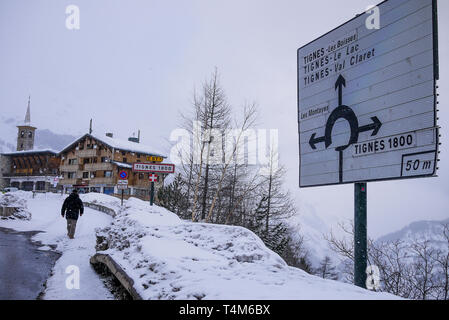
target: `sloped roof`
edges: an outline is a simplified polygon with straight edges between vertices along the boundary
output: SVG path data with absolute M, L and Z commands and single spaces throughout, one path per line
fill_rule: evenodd
M 15 151 L 3 153 L 0 154 L 7 156 L 22 155 L 30 154 L 45 153 L 50 153 L 56 155 L 60 152 L 50 149 L 44 149 L 36 150 L 38 149 L 33 149 L 33 150 Z
M 74 141 L 62 149 L 59 153 L 62 153 L 73 147 L 78 141 L 87 137 L 90 137 L 101 142 L 110 147 L 115 149 L 149 155 L 158 156 L 165 158 L 168 158 L 156 151 L 152 148 L 148 146 L 142 145 L 142 144 L 120 139 L 112 138 L 106 136 L 102 136 L 95 134 L 85 134 Z

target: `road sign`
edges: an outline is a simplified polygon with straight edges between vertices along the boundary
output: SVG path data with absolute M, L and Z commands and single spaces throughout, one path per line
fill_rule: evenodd
M 157 182 L 158 176 L 155 174 L 150 174 L 149 177 L 149 181 L 152 182 Z
M 142 163 L 134 163 L 133 166 L 133 171 L 136 172 L 148 172 L 169 173 L 174 173 L 175 169 L 175 165 L 173 164 L 162 164 Z
M 117 185 L 128 185 L 128 180 L 118 180 L 117 183 Z
M 157 156 L 147 156 L 146 159 L 147 161 L 156 162 L 161 162 L 163 161 L 163 157 Z
M 436 94 L 435 83 L 438 78 L 436 0 L 388 0 L 380 3 L 380 29 L 368 29 L 369 12 L 360 15 L 298 50 L 298 110 L 300 165 L 300 187 L 423 177 L 435 175 L 438 152 L 438 130 L 436 120 Z
M 128 188 L 128 184 L 117 184 L 117 189 L 120 190 L 126 190 Z
M 125 171 L 120 171 L 119 176 L 120 179 L 127 179 L 128 177 L 128 173 Z
M 52 183 L 54 188 L 55 187 L 56 187 L 59 182 L 60 178 L 59 180 L 59 177 L 54 177 Z

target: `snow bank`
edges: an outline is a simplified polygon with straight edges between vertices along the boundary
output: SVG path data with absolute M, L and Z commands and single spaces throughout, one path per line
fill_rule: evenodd
M 130 198 L 109 227 L 97 231 L 97 235 L 105 239 L 102 248 L 107 248 L 103 253 L 111 255 L 134 281 L 134 287 L 144 299 L 256 299 L 260 300 L 277 299 L 293 300 L 300 299 L 398 299 L 395 296 L 370 292 L 354 286 L 312 276 L 299 269 L 290 267 L 275 253 L 268 249 L 256 235 L 247 229 L 239 227 L 187 222 L 180 219 L 173 213 L 157 206 L 150 207 L 148 203 L 134 198 Z

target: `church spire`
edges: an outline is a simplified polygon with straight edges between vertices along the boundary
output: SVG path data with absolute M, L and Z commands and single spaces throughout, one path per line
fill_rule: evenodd
M 25 122 L 26 124 L 30 124 L 31 120 L 30 111 L 30 95 L 29 97 L 28 102 L 27 113 L 26 111 Z
M 17 127 L 18 127 L 17 146 L 16 151 L 23 151 L 32 150 L 34 147 L 34 139 L 36 127 L 31 125 L 30 106 L 30 97 L 29 95 L 27 110 L 24 123 L 20 123 Z

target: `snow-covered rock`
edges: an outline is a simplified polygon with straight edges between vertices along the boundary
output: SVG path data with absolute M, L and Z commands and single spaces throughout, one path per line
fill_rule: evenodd
M 3 207 L 5 211 L 8 208 L 13 208 L 14 210 L 10 216 L 2 216 L 1 219 L 13 219 L 30 220 L 32 216 L 27 207 L 27 200 L 19 195 L 23 194 L 22 192 L 14 193 L 9 192 L 4 194 L 0 194 L 0 207 Z

